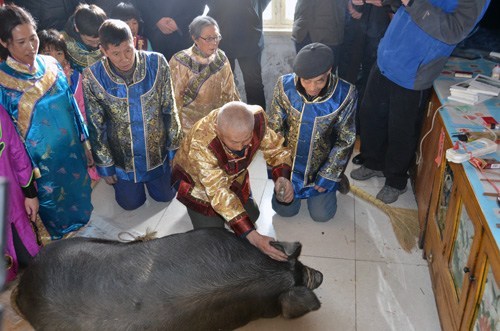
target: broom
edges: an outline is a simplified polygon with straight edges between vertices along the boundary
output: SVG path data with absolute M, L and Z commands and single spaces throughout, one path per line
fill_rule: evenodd
M 409 252 L 416 246 L 416 239 L 419 234 L 418 211 L 412 209 L 392 207 L 377 199 L 365 191 L 356 186 L 352 185 L 350 187 L 351 192 L 356 196 L 367 201 L 377 207 L 388 215 L 396 237 L 401 246 L 405 251 Z

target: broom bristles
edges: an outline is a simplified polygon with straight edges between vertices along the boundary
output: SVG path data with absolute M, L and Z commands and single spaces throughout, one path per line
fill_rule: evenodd
M 412 209 L 392 207 L 377 199 L 365 191 L 356 186 L 351 185 L 350 189 L 353 194 L 369 202 L 380 209 L 389 216 L 392 227 L 396 237 L 401 246 L 405 251 L 410 252 L 416 245 L 416 240 L 419 234 L 418 211 Z

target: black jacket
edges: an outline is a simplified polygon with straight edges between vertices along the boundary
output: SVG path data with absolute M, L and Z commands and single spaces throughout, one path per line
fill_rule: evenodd
M 185 0 L 181 1 L 175 0 L 143 0 L 141 1 L 137 1 L 137 6 L 141 13 L 142 14 L 147 35 L 152 33 L 156 29 L 156 24 L 162 17 L 170 17 L 174 19 L 179 29 L 179 33 L 186 36 L 189 36 L 188 26 L 196 16 L 201 15 L 204 11 L 206 0 Z
M 64 27 L 68 19 L 73 13 L 79 3 L 85 1 L 73 0 L 8 0 L 4 3 L 11 3 L 24 8 L 30 12 L 37 22 L 38 26 L 38 30 L 48 29 L 53 28 L 57 30 L 63 30 Z
M 262 14 L 271 0 L 212 0 L 208 3 L 209 9 L 208 15 L 212 17 L 217 21 L 223 38 L 219 46 L 226 54 L 230 58 L 236 58 L 247 55 L 254 54 L 264 48 Z

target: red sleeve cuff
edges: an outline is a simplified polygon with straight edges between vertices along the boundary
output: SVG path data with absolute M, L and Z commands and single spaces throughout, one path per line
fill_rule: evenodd
M 291 175 L 291 168 L 289 165 L 285 164 L 280 164 L 282 165 L 277 166 L 272 169 L 272 177 L 273 181 L 276 181 L 279 177 L 283 177 L 287 179 L 290 179 Z
M 243 214 L 240 218 L 233 220 L 230 221 L 229 224 L 231 228 L 235 233 L 237 236 L 241 236 L 250 231 L 255 229 L 254 225 L 247 214 Z

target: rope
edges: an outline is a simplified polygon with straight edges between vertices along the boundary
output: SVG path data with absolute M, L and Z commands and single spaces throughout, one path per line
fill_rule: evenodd
M 146 230 L 145 234 L 137 236 L 135 236 L 131 233 L 127 231 L 123 231 L 118 234 L 118 237 L 119 241 L 124 242 L 144 241 L 148 241 L 157 238 L 157 233 L 156 229 L 152 230 L 148 227 Z M 125 238 L 125 236 L 129 236 L 129 238 Z

